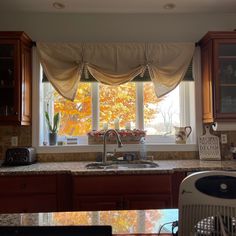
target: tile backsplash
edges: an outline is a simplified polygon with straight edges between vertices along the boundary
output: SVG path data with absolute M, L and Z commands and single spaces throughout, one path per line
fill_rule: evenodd
M 14 135 L 18 137 L 18 146 L 32 146 L 31 135 L 31 126 L 0 126 L 0 159 L 4 159 L 6 149 L 11 147 L 11 139 Z M 86 160 L 90 161 L 94 161 L 102 153 L 48 153 L 44 154 L 38 154 L 38 161 L 77 161 L 84 160 L 86 155 Z M 184 151 L 178 152 L 174 151 L 170 152 L 148 152 L 147 154 L 154 157 L 154 159 L 198 159 L 198 152 L 188 152 Z M 221 133 L 227 134 L 228 142 L 227 144 L 221 145 L 221 154 L 224 159 L 232 159 L 232 154 L 230 150 L 231 143 L 236 146 L 236 131 L 227 131 L 225 132 L 214 132 L 214 134 L 220 137 Z
M 4 159 L 6 149 L 10 147 L 11 147 L 11 138 L 15 136 L 19 137 L 18 138 L 18 146 L 30 146 L 32 145 L 31 136 L 31 127 L 29 126 L 0 126 L 0 159 Z

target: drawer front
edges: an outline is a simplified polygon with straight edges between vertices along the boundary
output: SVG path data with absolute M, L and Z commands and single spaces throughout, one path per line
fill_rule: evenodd
M 56 193 L 56 184 L 57 186 L 56 176 L 51 175 L 35 176 L 30 176 L 26 175 L 28 176 L 0 176 L 0 194 L 2 195 L 14 193 Z
M 74 196 L 73 201 L 73 210 L 85 211 L 89 211 L 108 210 L 119 210 L 123 208 L 123 198 L 118 196 L 90 196 L 78 197 Z
M 124 209 L 131 210 L 135 210 L 140 209 L 138 210 L 149 209 L 161 209 L 170 208 L 172 207 L 171 196 L 166 194 L 159 194 L 155 195 L 128 195 L 124 197 Z
M 48 212 L 57 211 L 57 200 L 56 195 L 50 194 L 45 194 L 43 195 L 36 195 L 26 196 L 22 195 L 8 196 L 4 196 L 0 197 L 0 213 L 10 213 L 39 212 Z
M 172 180 L 171 175 L 165 174 L 159 175 L 133 175 L 111 176 L 75 176 L 73 179 L 73 190 L 74 194 L 83 195 L 98 194 L 96 195 L 102 194 L 100 195 L 109 194 L 127 194 L 158 193 L 168 194 L 172 192 L 171 188 L 172 188 L 171 182 Z

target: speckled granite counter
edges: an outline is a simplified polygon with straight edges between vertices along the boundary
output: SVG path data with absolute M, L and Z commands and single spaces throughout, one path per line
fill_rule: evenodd
M 190 172 L 208 170 L 221 170 L 236 171 L 236 161 L 211 161 L 189 160 L 161 160 L 155 161 L 159 166 L 158 168 L 140 169 L 101 170 L 96 170 L 86 169 L 85 165 L 89 162 L 47 162 L 37 163 L 30 165 L 26 166 L 10 167 L 0 166 L 0 175 L 30 174 L 40 174 L 70 173 L 73 175 L 108 175 L 131 174 L 150 174 L 167 173 L 180 172 L 178 171 Z
M 82 212 L 69 212 L 47 213 L 37 213 L 29 214 L 31 213 L 17 214 L 0 214 L 0 226 L 37 226 L 72 225 L 111 225 L 113 234 L 146 234 L 157 233 L 161 225 L 165 223 L 174 221 L 178 220 L 178 209 L 167 209 L 165 210 L 137 210 L 109 211 L 104 211 Z M 162 232 L 170 232 L 171 225 L 167 225 Z

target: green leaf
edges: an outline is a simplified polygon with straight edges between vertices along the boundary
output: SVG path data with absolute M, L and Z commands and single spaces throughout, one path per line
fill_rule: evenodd
M 59 118 L 59 113 L 56 113 L 53 118 L 53 124 L 51 124 L 50 118 L 48 113 L 46 110 L 45 113 L 46 122 L 48 126 L 49 131 L 53 133 L 56 133 L 58 130 L 59 120 L 60 116 Z
M 53 122 L 53 132 L 57 132 L 59 123 L 59 113 L 57 113 L 54 115 Z

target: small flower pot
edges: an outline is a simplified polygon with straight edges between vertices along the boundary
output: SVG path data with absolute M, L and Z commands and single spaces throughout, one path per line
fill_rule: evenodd
M 49 145 L 56 145 L 57 141 L 57 133 L 49 133 Z

